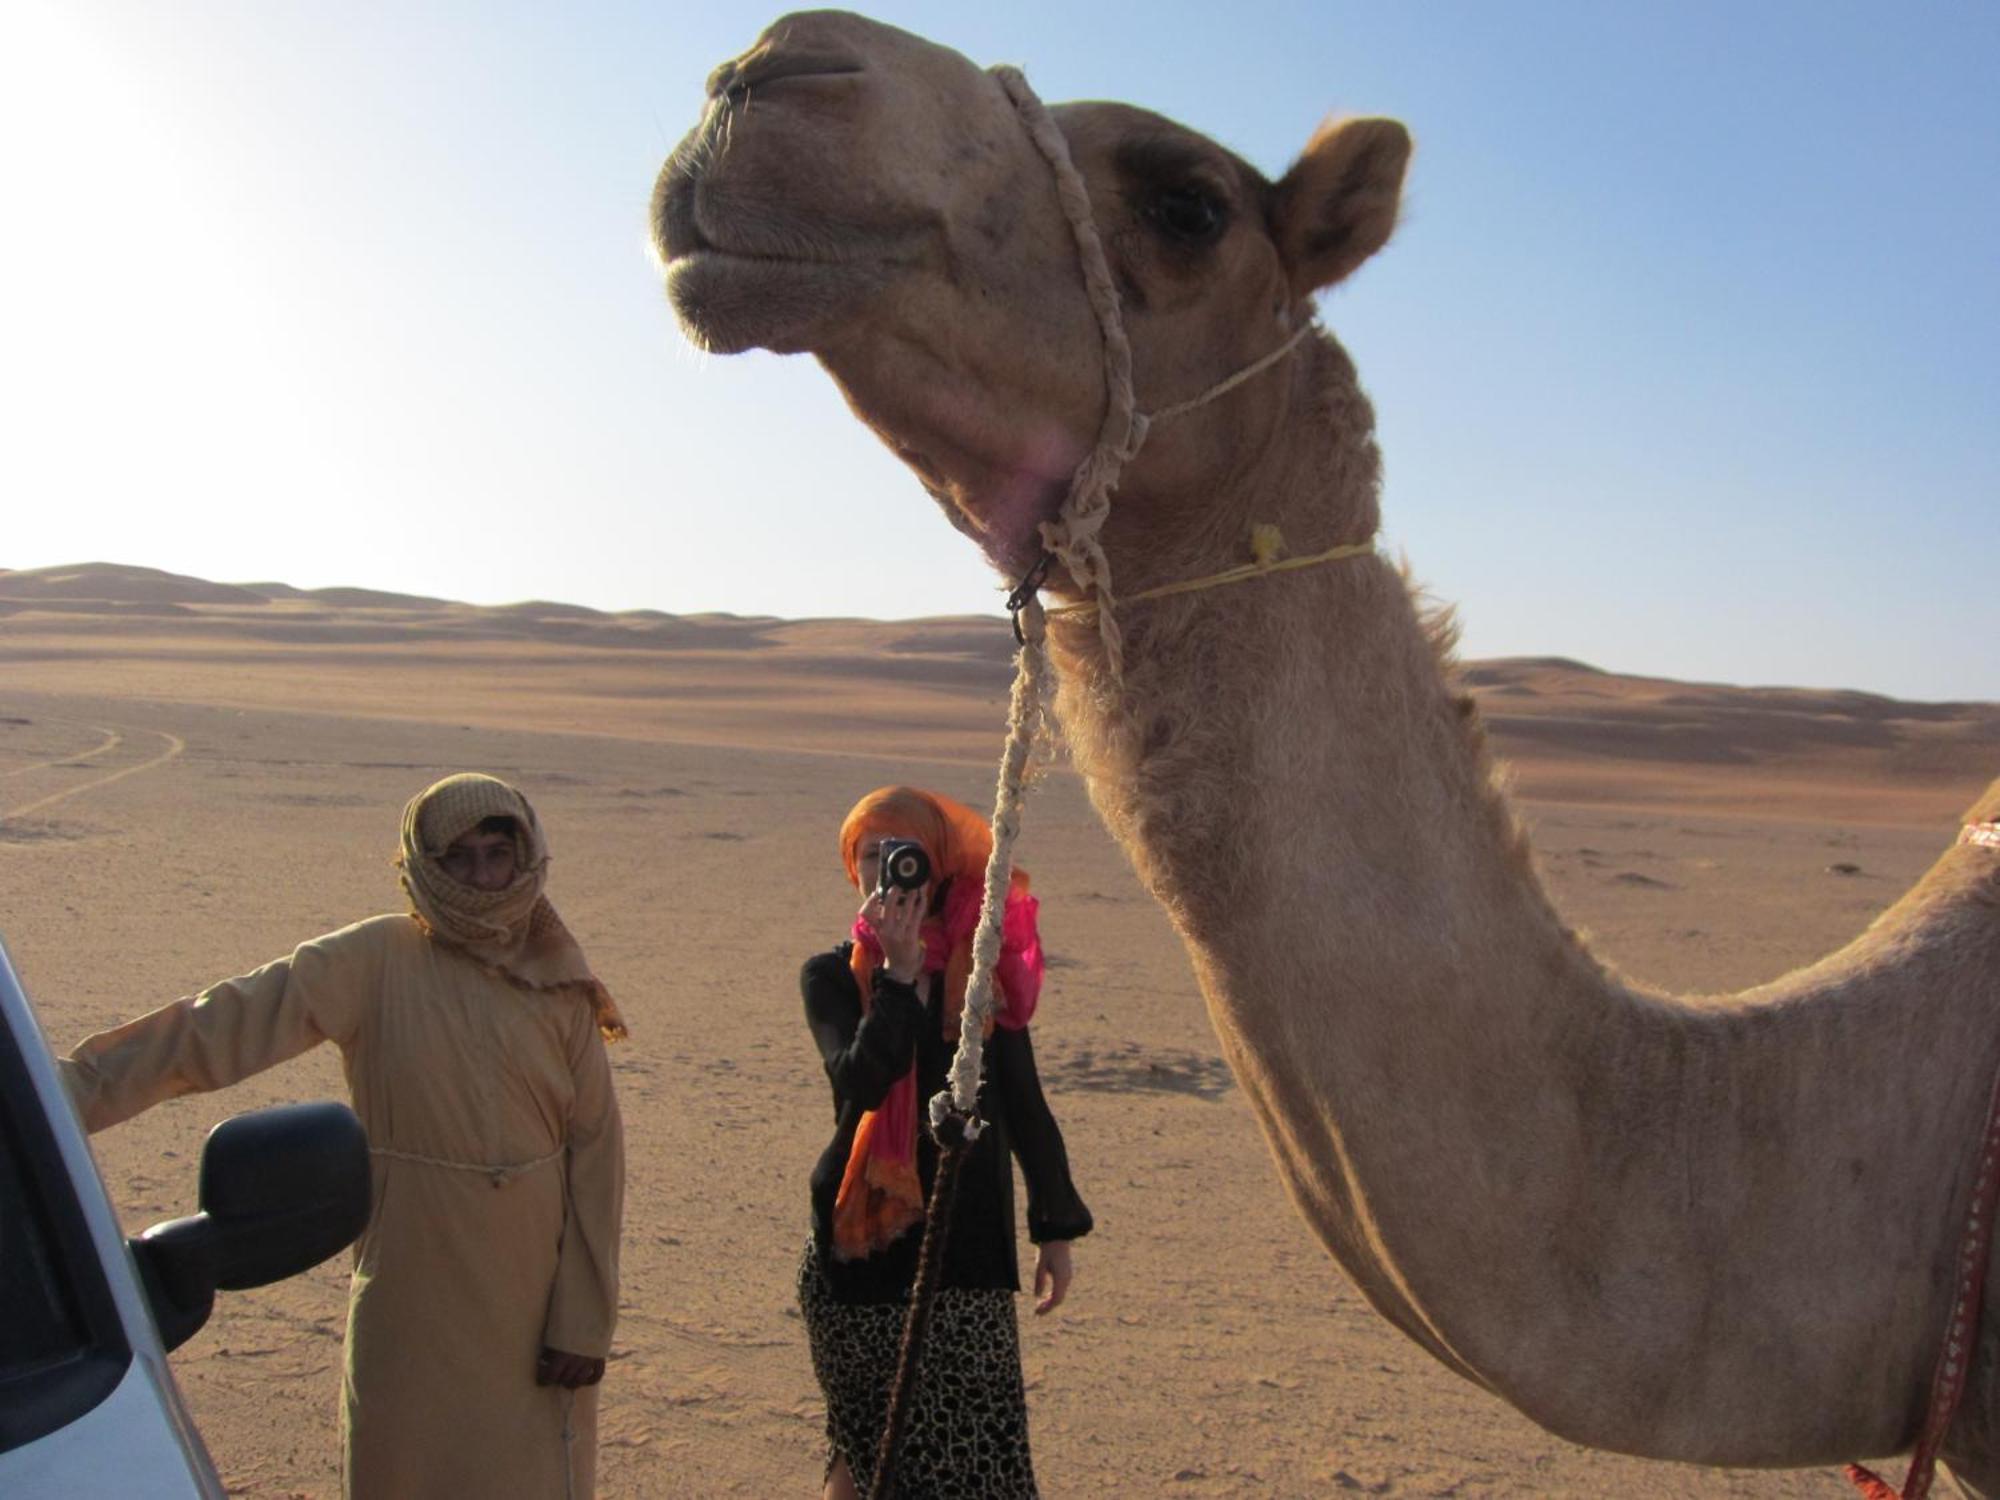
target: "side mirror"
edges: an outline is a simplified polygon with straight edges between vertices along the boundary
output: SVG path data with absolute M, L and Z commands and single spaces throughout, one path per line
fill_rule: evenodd
M 311 1268 L 352 1243 L 366 1226 L 373 1206 L 368 1141 L 359 1119 L 346 1105 L 321 1101 L 255 1111 L 225 1121 L 211 1132 L 203 1148 L 199 1181 L 200 1213 L 154 1225 L 130 1241 L 165 1348 L 176 1349 L 204 1325 L 212 1310 L 215 1291 L 259 1287 Z

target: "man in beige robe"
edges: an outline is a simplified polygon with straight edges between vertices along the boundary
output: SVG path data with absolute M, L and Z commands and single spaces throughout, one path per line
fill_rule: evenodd
M 405 809 L 400 866 L 411 913 L 377 916 L 302 944 L 289 956 L 83 1041 L 61 1067 L 87 1129 L 105 1129 L 169 1097 L 223 1087 L 329 1040 L 339 1045 L 353 1105 L 368 1131 L 373 1155 L 374 1213 L 355 1249 L 342 1402 L 345 1493 L 355 1500 L 581 1500 L 594 1492 L 596 1390 L 615 1327 L 623 1177 L 622 1129 L 604 1043 L 625 1033 L 618 1011 L 542 892 L 548 853 L 532 808 L 516 790 L 490 777 L 459 775 L 433 785 Z

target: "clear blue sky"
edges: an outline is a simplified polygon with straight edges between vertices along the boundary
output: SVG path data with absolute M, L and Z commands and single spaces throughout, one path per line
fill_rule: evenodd
M 2000 698 L 2000 6 L 1981 0 L 1604 3 L 1011 3 L 879 5 L 873 12 L 989 62 L 1020 62 L 1046 98 L 1127 98 L 1204 130 L 1276 174 L 1328 112 L 1396 114 L 1418 138 L 1404 226 L 1388 250 L 1322 306 L 1376 397 L 1387 460 L 1386 541 L 1463 614 L 1469 655 L 1567 653 L 1614 669 L 1739 682 L 1860 687 L 1920 698 Z M 994 580 L 806 359 L 701 359 L 680 341 L 644 249 L 644 208 L 657 163 L 698 114 L 703 76 L 778 12 L 726 4 L 381 3 L 377 0 L 12 0 L 0 22 L 0 135 L 10 228 L 0 243 L 0 567 L 107 559 L 238 581 L 364 585 L 493 602 L 540 596 L 600 607 L 804 615 L 997 611 Z M 901 539 L 865 566 L 850 540 L 888 525 Z

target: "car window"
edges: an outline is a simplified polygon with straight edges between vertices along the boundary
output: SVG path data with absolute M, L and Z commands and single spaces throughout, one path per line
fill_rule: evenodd
M 85 1183 L 72 1180 L 57 1134 L 77 1129 L 65 1104 L 59 1119 L 50 1119 L 10 1024 L 0 1024 L 0 1452 L 6 1452 L 66 1426 L 91 1410 L 115 1389 L 134 1356 L 79 1193 L 102 1194 L 94 1169 Z M 30 1022 L 26 1029 L 30 1045 L 45 1046 Z M 0 980 L 10 979 L 0 953 Z
M 88 1343 L 88 1335 L 54 1249 L 54 1239 L 46 1208 L 31 1186 L 21 1146 L 12 1124 L 0 1119 L 0 1382 L 21 1377 L 82 1352 Z

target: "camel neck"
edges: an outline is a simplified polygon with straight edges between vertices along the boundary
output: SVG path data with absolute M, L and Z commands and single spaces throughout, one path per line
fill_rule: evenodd
M 1929 1095 L 1913 1071 L 1891 1154 L 1840 1059 L 1912 1059 L 1911 1017 L 1936 1041 L 1990 1056 L 1990 1022 L 1977 1008 L 1895 988 L 1867 954 L 1967 918 L 1946 893 L 1889 915 L 1855 948 L 1746 997 L 1687 1002 L 1632 987 L 1605 969 L 1555 912 L 1491 773 L 1475 717 L 1440 669 L 1440 649 L 1398 574 L 1377 557 L 1149 603 L 1126 613 L 1123 687 L 1094 671 L 1084 630 L 1052 622 L 1065 730 L 1096 805 L 1186 940 L 1210 1013 L 1296 1204 L 1372 1304 L 1436 1356 L 1566 1437 L 1667 1457 L 1729 1463 L 1831 1462 L 1859 1430 L 1892 1447 L 1933 1327 L 1930 1282 L 1874 1248 L 1876 1221 L 1939 1226 L 1916 1255 L 1949 1259 L 1950 1180 L 1912 1172 L 1910 1159 L 1952 1160 L 1976 1130 L 1979 1099 L 1958 1089 Z M 1768 1348 L 1795 1350 L 1793 1407 L 1826 1415 L 1777 1439 L 1756 1425 Z M 1820 1308 L 1902 1306 L 1908 1320 L 1866 1347 L 1805 1351 L 1826 1326 Z M 1654 1392 L 1638 1409 L 1606 1405 L 1611 1390 Z M 1761 1341 L 1716 1339 L 1721 1326 L 1756 1327 Z M 1866 1390 L 1847 1377 L 1862 1366 L 1881 1373 Z M 1836 1194 L 1823 1181 L 1826 1161 L 1842 1164 Z
M 1439 649 L 1395 571 L 1372 555 L 1296 574 L 1251 579 L 1229 590 L 1132 608 L 1125 626 L 1132 644 L 1124 699 L 1069 692 L 1066 718 L 1099 802 L 1139 859 L 1140 873 L 1173 915 L 1210 979 L 1211 1002 L 1253 1026 L 1266 1003 L 1290 1016 L 1309 1003 L 1340 1026 L 1359 1067 L 1353 1039 L 1377 1025 L 1401 1034 L 1416 1020 L 1452 1035 L 1519 1033 L 1524 1049 L 1606 1001 L 1607 976 L 1558 917 L 1535 874 L 1511 811 L 1494 787 L 1474 712 L 1440 672 Z
M 1118 606 L 1128 646 L 1122 683 L 1103 670 L 1085 620 L 1051 617 L 1052 644 L 1063 673 L 1062 718 L 1098 805 L 1191 946 L 1220 1025 L 1287 1025 L 1307 1006 L 1346 1033 L 1341 1054 L 1356 1068 L 1374 1066 L 1356 1039 L 1381 1030 L 1390 1049 L 1417 1016 L 1447 1035 L 1519 1033 L 1522 1051 L 1604 999 L 1605 974 L 1560 920 L 1537 879 L 1513 814 L 1495 788 L 1475 714 L 1442 670 L 1447 626 L 1422 618 L 1403 578 L 1377 554 L 1365 552 L 1310 569 L 1248 578 L 1223 589 L 1175 595 L 1170 584 L 1136 591 Z M 1300 552 L 1374 531 L 1379 467 L 1371 411 L 1343 349 L 1326 340 L 1280 385 L 1272 440 L 1247 451 L 1230 496 L 1125 496 L 1113 516 L 1127 552 L 1141 554 L 1140 575 L 1203 573 L 1186 559 L 1145 556 L 1140 517 L 1198 509 L 1279 525 Z M 1293 412 L 1334 419 L 1291 439 Z

